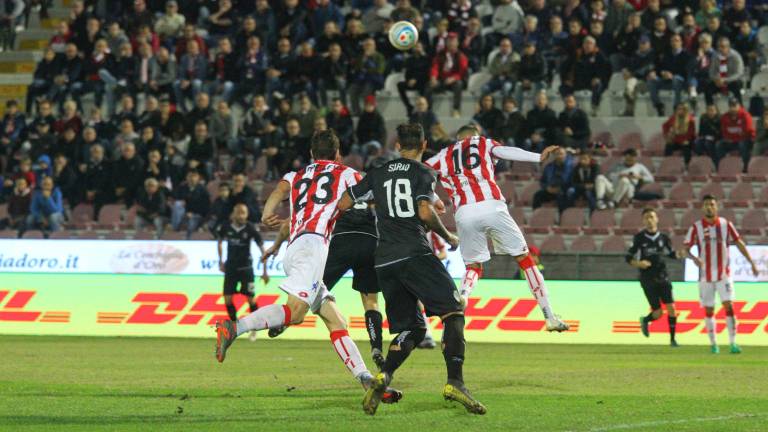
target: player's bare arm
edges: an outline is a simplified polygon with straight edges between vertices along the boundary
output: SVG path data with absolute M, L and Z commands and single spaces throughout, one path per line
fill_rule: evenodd
M 268 284 L 270 280 L 267 269 L 266 265 L 262 265 L 262 274 L 260 277 L 264 284 Z M 258 242 L 256 243 L 262 257 L 265 256 L 265 251 L 264 247 L 263 242 Z
M 290 194 L 290 187 L 289 183 L 285 181 L 280 181 L 276 188 L 270 195 L 265 204 L 261 222 L 272 229 L 280 227 L 283 222 L 275 212 L 278 206 Z
M 647 260 L 636 260 L 634 259 L 629 262 L 630 266 L 640 269 L 647 269 L 651 267 L 651 262 Z
M 544 162 L 556 151 L 561 147 L 558 146 L 547 146 L 540 154 L 538 153 L 527 151 L 520 148 L 514 147 L 500 146 L 498 145 L 493 147 L 492 151 L 492 155 L 497 158 L 510 161 L 533 162 Z
M 337 204 L 337 209 L 341 212 L 346 211 L 353 207 L 355 203 L 348 191 L 345 191 Z
M 283 242 L 289 237 L 290 227 L 289 221 L 285 220 L 280 226 L 280 229 L 276 238 L 272 246 L 263 252 L 261 260 L 264 264 L 271 257 L 277 255 L 278 252 Z M 265 268 L 265 275 L 266 273 L 266 266 Z
M 678 251 L 677 256 L 682 259 L 682 258 L 686 258 L 690 259 L 694 262 L 697 267 L 701 267 L 702 265 L 701 259 L 697 256 L 693 255 L 690 251 L 690 247 L 686 248 L 684 248 Z
M 220 239 L 217 242 L 217 247 L 219 266 L 219 270 L 222 272 L 226 271 L 225 270 L 225 264 L 222 258 L 223 254 L 223 241 L 224 240 Z
M 747 259 L 751 266 L 752 272 L 756 278 L 759 274 L 759 270 L 756 264 L 753 260 L 743 240 L 739 239 L 735 244 L 743 256 Z
M 448 242 L 451 246 L 451 250 L 455 250 L 458 246 L 459 242 L 458 237 L 448 231 L 440 219 L 432 203 L 426 200 L 420 200 L 418 206 L 418 215 L 420 220 L 425 224 L 427 228 L 433 231 Z

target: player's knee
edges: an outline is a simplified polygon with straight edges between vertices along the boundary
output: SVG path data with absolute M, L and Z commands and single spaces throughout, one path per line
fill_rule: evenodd
M 714 317 L 714 308 L 712 307 L 705 307 L 705 315 L 707 318 L 711 318 Z
M 666 307 L 667 312 L 669 316 L 676 316 L 676 310 L 673 304 L 667 304 Z
M 734 312 L 732 304 L 729 300 L 728 302 L 723 302 L 723 306 L 725 310 L 726 315 L 729 316 L 733 316 L 734 314 Z
M 310 307 L 304 302 L 300 300 L 289 297 L 287 304 L 286 304 L 291 314 L 290 319 L 290 324 L 295 325 L 303 323 L 305 317 Z
M 654 319 L 658 319 L 661 315 L 662 314 L 662 310 L 660 308 L 652 311 L 652 316 Z
M 378 294 L 361 294 L 361 298 L 365 311 L 378 310 Z

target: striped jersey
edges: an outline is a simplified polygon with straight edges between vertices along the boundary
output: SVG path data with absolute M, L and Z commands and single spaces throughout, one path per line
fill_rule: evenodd
M 703 218 L 693 223 L 687 232 L 685 243 L 687 247 L 698 246 L 698 256 L 702 262 L 700 270 L 700 281 L 712 282 L 724 280 L 730 276 L 729 255 L 729 245 L 740 240 L 740 236 L 731 222 L 719 216 L 714 222 L 710 222 Z
M 361 178 L 360 174 L 355 170 L 344 165 L 325 160 L 320 160 L 298 171 L 285 174 L 282 180 L 287 182 L 291 185 L 290 200 L 290 240 L 292 241 L 299 235 L 306 233 L 315 233 L 328 238 L 333 230 L 338 215 L 337 204 L 344 191 L 356 184 Z
M 461 206 L 472 203 L 476 203 L 488 200 L 504 200 L 500 189 L 495 180 L 495 159 L 492 154 L 492 148 L 501 144 L 489 138 L 478 136 L 473 136 L 457 142 L 443 149 L 425 163 L 438 173 L 441 184 L 448 193 L 456 210 Z

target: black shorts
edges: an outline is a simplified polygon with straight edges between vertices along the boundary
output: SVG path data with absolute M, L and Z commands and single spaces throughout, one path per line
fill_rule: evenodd
M 244 268 L 246 269 L 227 270 L 225 271 L 223 288 L 223 295 L 233 295 L 237 293 L 237 288 L 239 283 L 239 292 L 245 296 L 252 297 L 255 295 L 254 276 L 253 268 Z
M 335 236 L 331 240 L 323 278 L 323 282 L 330 291 L 345 273 L 351 269 L 353 273 L 353 289 L 359 292 L 368 294 L 380 292 L 378 281 L 374 265 L 374 257 L 377 244 L 377 238 L 364 234 L 349 233 Z
M 428 316 L 442 316 L 449 313 L 462 311 L 459 291 L 455 283 L 441 261 L 431 253 L 377 268 L 377 273 L 386 304 L 386 310 L 390 333 L 395 334 L 408 330 L 427 327 L 417 302 L 421 300 Z
M 653 310 L 661 309 L 661 304 L 672 304 L 674 301 L 672 291 L 672 285 L 668 278 L 664 277 L 659 278 L 641 278 L 640 281 L 645 295 L 649 304 Z

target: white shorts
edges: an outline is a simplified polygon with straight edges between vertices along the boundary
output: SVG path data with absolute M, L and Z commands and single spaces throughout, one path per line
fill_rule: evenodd
M 488 239 L 492 239 L 495 253 L 515 256 L 524 255 L 529 251 L 523 234 L 509 213 L 506 203 L 494 199 L 477 203 L 468 204 L 460 207 L 455 215 L 462 257 L 465 263 L 482 263 L 490 260 L 490 252 L 488 246 Z
M 296 297 L 307 303 L 313 313 L 317 313 L 325 300 L 333 298 L 323 282 L 323 276 L 328 253 L 328 244 L 325 238 L 314 234 L 305 234 L 299 236 L 288 246 L 283 260 L 284 270 L 287 276 L 285 280 L 281 283 L 280 288 L 288 294 Z
M 733 301 L 735 297 L 735 288 L 731 277 L 723 280 L 710 282 L 700 281 L 699 286 L 700 304 L 704 307 L 715 307 L 715 293 L 718 294 L 721 303 L 727 301 Z

